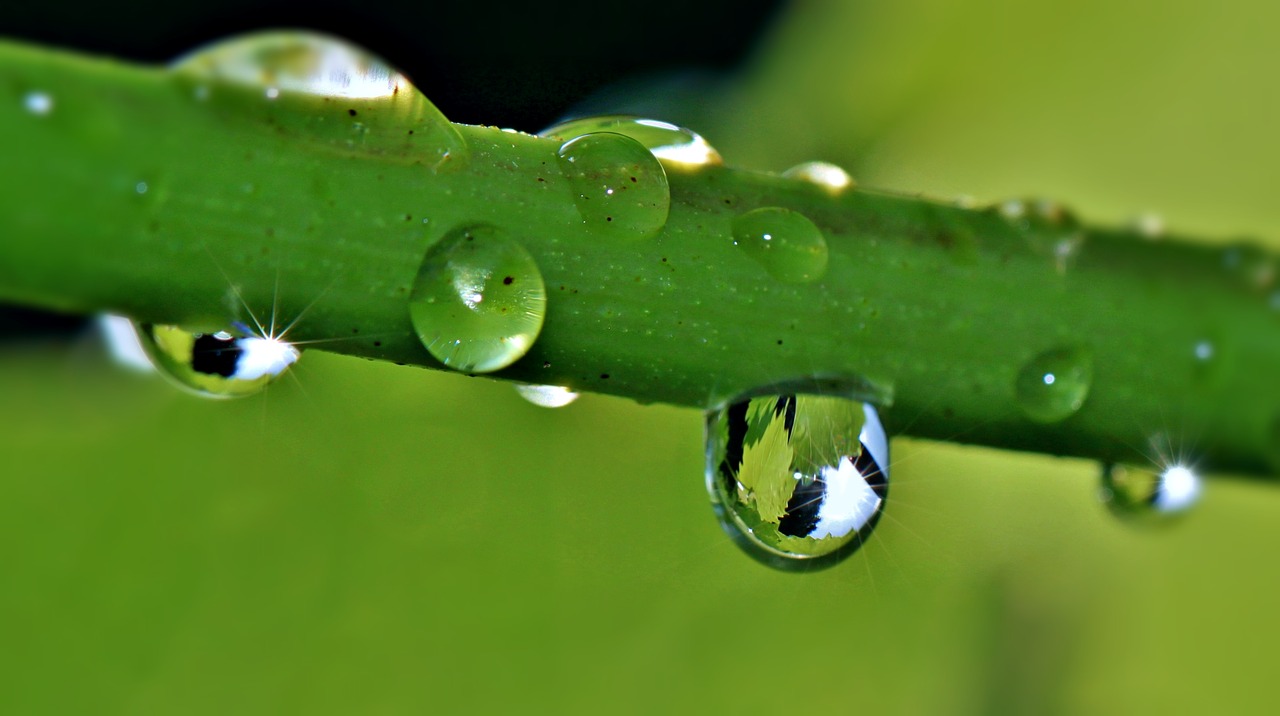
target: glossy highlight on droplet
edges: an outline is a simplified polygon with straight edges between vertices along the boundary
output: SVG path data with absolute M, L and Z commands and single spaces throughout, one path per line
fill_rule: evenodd
M 227 331 L 209 332 L 193 332 L 171 325 L 135 324 L 136 333 L 145 352 L 159 373 L 183 389 L 203 397 L 214 398 L 229 398 L 250 396 L 261 392 L 299 359 L 301 351 L 286 341 L 249 334 L 237 335 Z
M 797 165 L 783 172 L 782 176 L 807 182 L 820 187 L 834 195 L 856 186 L 855 181 L 845 170 L 838 166 L 827 162 L 817 161 L 812 161 Z
M 38 116 L 46 116 L 53 112 L 54 106 L 53 96 L 46 92 L 40 91 L 32 91 L 25 94 L 23 98 L 23 107 L 29 113 Z
M 546 291 L 542 275 L 535 261 L 525 248 L 502 230 L 492 226 L 476 225 L 452 230 L 428 250 L 415 280 L 409 302 L 410 317 L 416 334 L 430 353 L 444 365 L 461 372 L 480 373 L 495 371 L 507 367 L 526 354 L 540 333 L 546 313 Z
M 666 224 L 670 206 L 669 186 L 665 171 L 651 153 L 634 139 L 616 133 L 594 133 L 578 137 L 563 144 L 558 151 L 560 168 L 573 193 L 573 199 L 584 224 L 592 233 L 602 237 L 624 241 L 642 240 L 657 235 Z
M 514 387 L 520 396 L 533 405 L 546 408 L 557 408 L 564 407 L 578 400 L 579 394 L 563 386 L 545 385 L 533 385 L 519 384 Z
M 1122 519 L 1146 522 L 1156 522 L 1183 515 L 1198 503 L 1202 490 L 1202 480 L 1193 467 L 1180 463 L 1145 468 L 1118 464 L 1104 465 L 1102 472 L 1101 498 L 1111 512 Z
M 819 280 L 825 275 L 828 263 L 828 247 L 820 230 L 804 215 L 788 209 L 776 207 L 766 207 L 753 210 L 735 217 L 731 228 L 734 244 L 757 262 L 775 279 L 789 283 L 809 283 Z
M 661 161 L 676 168 L 687 169 L 724 164 L 720 154 L 700 135 L 688 129 L 663 121 L 623 115 L 608 115 L 575 119 L 557 124 L 539 133 L 543 137 L 551 137 L 566 141 L 588 134 L 603 132 L 618 134 L 632 138 L 646 148 Z
M 1093 376 L 1093 363 L 1091 351 L 1083 348 L 1073 347 L 1052 349 L 1039 354 L 1024 364 L 1017 374 L 1014 387 L 1017 404 L 1026 417 L 1038 423 L 1054 423 L 1064 420 L 1080 410 L 1088 396 Z
M 814 569 L 834 564 L 858 549 L 871 533 L 884 510 L 889 480 L 888 441 L 876 411 L 871 405 L 836 396 L 800 394 L 749 397 L 707 414 L 706 479 L 712 503 L 723 528 L 750 556 L 779 569 Z

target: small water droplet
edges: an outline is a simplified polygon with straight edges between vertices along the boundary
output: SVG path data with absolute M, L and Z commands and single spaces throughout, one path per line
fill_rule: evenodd
M 259 393 L 300 358 L 300 350 L 285 341 L 253 335 L 236 336 L 229 332 L 191 332 L 177 326 L 166 325 L 138 324 L 135 331 L 150 360 L 160 373 L 182 388 L 204 397 L 219 398 L 242 397 Z
M 571 120 L 560 123 L 540 132 L 539 136 L 567 141 L 587 134 L 604 132 L 624 135 L 637 141 L 663 162 L 678 168 L 687 169 L 710 165 L 720 165 L 724 162 L 719 154 L 703 137 L 688 129 L 662 121 L 622 115 L 608 115 Z
M 830 163 L 819 161 L 812 161 L 797 165 L 783 172 L 782 176 L 808 182 L 819 186 L 832 194 L 837 194 L 856 185 L 853 179 L 845 170 L 838 166 Z
M 1193 352 L 1196 359 L 1201 362 L 1208 362 L 1214 357 L 1215 353 L 1214 344 L 1208 340 L 1201 340 L 1194 345 Z
M 135 186 L 135 192 L 140 195 L 146 194 L 149 188 L 147 182 L 143 181 L 139 181 Z
M 1224 268 L 1239 279 L 1247 289 L 1258 291 L 1268 291 L 1276 284 L 1277 272 L 1274 258 L 1266 251 L 1255 244 L 1243 242 L 1225 249 L 1222 260 Z
M 1157 521 L 1183 514 L 1197 503 L 1202 490 L 1201 478 L 1191 467 L 1179 463 L 1166 466 L 1145 468 L 1117 464 L 1103 466 L 1102 475 L 1101 498 L 1112 513 L 1127 520 Z
M 1093 375 L 1093 364 L 1091 352 L 1082 348 L 1063 348 L 1046 351 L 1033 358 L 1020 369 L 1015 380 L 1015 396 L 1020 409 L 1031 420 L 1042 423 L 1054 423 L 1065 419 L 1076 413 L 1084 403 L 1088 395 Z
M 1075 215 L 1060 203 L 1045 199 L 1024 200 L 1020 199 L 1011 199 L 996 206 L 996 212 L 1020 232 L 1034 251 L 1047 255 L 1051 258 L 1058 273 L 1065 274 L 1079 254 L 1085 243 L 1086 235 Z
M 509 366 L 524 355 L 534 343 L 543 325 L 546 306 L 545 285 L 537 264 L 525 248 L 497 227 L 478 225 L 452 230 L 428 250 L 415 280 L 409 302 L 410 317 L 418 337 L 435 358 L 454 370 L 476 373 L 496 371 Z
M 649 151 L 634 139 L 615 133 L 594 133 L 571 139 L 561 146 L 558 153 L 560 167 L 574 194 L 575 203 L 585 224 L 599 235 L 622 240 L 638 240 L 655 236 L 665 225 L 668 217 L 670 198 L 667 176 L 663 168 Z
M 1156 213 L 1144 213 L 1135 218 L 1132 223 L 1133 229 L 1142 237 L 1148 240 L 1157 240 L 1163 238 L 1166 232 L 1166 228 L 1164 220 L 1162 216 Z
M 783 394 L 747 398 L 707 414 L 707 486 L 722 526 L 749 555 L 771 566 L 783 569 L 806 569 L 832 565 L 855 551 L 871 533 L 884 509 L 888 488 L 889 470 L 887 437 L 873 406 L 839 397 L 807 394 Z
M 23 105 L 25 110 L 30 113 L 39 116 L 45 116 L 50 114 L 54 108 L 54 101 L 52 96 L 46 92 L 40 91 L 32 91 L 25 94 L 23 98 Z
M 522 398 L 535 405 L 547 408 L 557 408 L 566 406 L 577 400 L 579 394 L 563 386 L 541 385 L 528 385 L 520 384 L 515 386 L 517 392 Z
M 788 209 L 773 207 L 766 207 L 753 210 L 735 217 L 731 227 L 734 243 L 766 269 L 775 279 L 790 283 L 809 283 L 822 279 L 828 264 L 828 247 L 820 230 L 804 215 Z

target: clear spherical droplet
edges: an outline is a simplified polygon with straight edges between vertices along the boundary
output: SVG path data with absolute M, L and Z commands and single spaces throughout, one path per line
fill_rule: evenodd
M 563 144 L 558 153 L 561 170 L 571 187 L 576 205 L 585 225 L 598 235 L 621 240 L 639 240 L 655 236 L 666 225 L 670 204 L 670 196 L 667 177 L 663 168 L 649 151 L 635 140 L 616 133 L 595 133 L 578 137 Z
M 502 230 L 491 226 L 479 225 L 452 230 L 429 249 L 416 277 L 409 303 L 410 317 L 418 337 L 435 358 L 454 370 L 472 373 L 491 372 L 507 367 L 523 356 L 534 343 L 542 327 L 546 309 L 546 292 L 543 278 L 535 261 L 526 249 Z
M 38 116 L 45 116 L 50 114 L 54 108 L 54 101 L 52 95 L 46 92 L 40 91 L 32 91 L 25 94 L 23 98 L 23 107 L 29 113 Z
M 159 372 L 181 387 L 204 397 L 219 398 L 242 397 L 259 393 L 300 358 L 300 351 L 288 342 L 254 335 L 238 336 L 228 332 L 192 332 L 177 326 L 166 325 L 138 324 L 136 328 L 138 337 L 147 355 Z
M 797 165 L 783 172 L 782 176 L 808 182 L 817 185 L 833 195 L 855 186 L 854 180 L 845 170 L 838 166 L 830 163 L 818 161 L 812 161 Z
M 1145 468 L 1117 464 L 1104 466 L 1102 473 L 1101 497 L 1111 512 L 1123 518 L 1147 520 L 1167 518 L 1185 513 L 1197 503 L 1202 490 L 1201 478 L 1191 467 L 1181 464 L 1173 464 L 1165 467 Z
M 758 262 L 775 279 L 790 283 L 809 283 L 822 279 L 828 264 L 828 247 L 820 230 L 803 214 L 785 208 L 767 207 L 749 211 L 734 218 L 731 227 L 734 244 Z
M 666 164 L 684 169 L 723 164 L 721 156 L 703 137 L 688 129 L 662 121 L 622 115 L 609 115 L 571 120 L 557 124 L 539 133 L 543 137 L 550 137 L 566 141 L 588 134 L 604 132 L 624 135 L 635 140 Z
M 551 408 L 557 408 L 566 406 L 577 400 L 579 394 L 563 386 L 541 385 L 529 385 L 519 384 L 514 387 L 520 396 L 529 402 L 540 407 Z
M 723 527 L 746 552 L 769 565 L 785 569 L 805 569 L 833 564 L 856 550 L 871 533 L 884 509 L 889 473 L 887 437 L 873 406 L 841 397 L 801 394 L 759 396 L 739 401 L 707 415 L 707 487 Z
M 1026 363 L 1018 372 L 1014 385 L 1017 403 L 1024 414 L 1033 421 L 1044 423 L 1054 423 L 1065 419 L 1076 413 L 1084 403 L 1088 395 L 1093 375 L 1093 362 L 1091 352 L 1082 348 L 1061 348 L 1043 352 Z

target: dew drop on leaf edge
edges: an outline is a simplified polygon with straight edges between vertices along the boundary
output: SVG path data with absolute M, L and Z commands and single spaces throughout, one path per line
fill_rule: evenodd
M 799 212 L 777 207 L 763 207 L 746 212 L 734 218 L 731 227 L 734 244 L 759 264 L 775 279 L 788 283 L 809 283 L 820 280 L 826 273 L 829 258 L 827 244 L 821 232 L 809 219 Z
M 1166 522 L 1183 515 L 1197 504 L 1202 490 L 1202 482 L 1198 473 L 1191 466 L 1179 463 L 1160 466 L 1141 467 L 1119 464 L 1104 465 L 1102 469 L 1100 497 L 1111 513 L 1126 521 L 1148 524 Z
M 592 234 L 604 238 L 623 241 L 635 241 L 649 238 L 660 232 L 667 222 L 670 205 L 670 193 L 665 170 L 649 151 L 635 140 L 620 134 L 604 132 L 583 135 L 565 142 L 558 150 L 559 166 L 572 191 L 574 202 L 585 226 Z
M 1038 354 L 1022 366 L 1015 378 L 1014 391 L 1017 404 L 1023 414 L 1031 420 L 1040 423 L 1054 423 L 1064 420 L 1080 410 L 1088 396 L 1093 376 L 1093 362 L 1091 352 L 1086 349 L 1073 347 L 1052 349 Z
M 635 140 L 663 162 L 674 167 L 685 169 L 724 164 L 721 156 L 702 136 L 691 130 L 663 121 L 623 115 L 606 115 L 567 120 L 541 131 L 538 135 L 568 141 L 587 134 L 603 132 L 623 135 Z
M 856 182 L 843 168 L 831 163 L 819 161 L 811 161 L 796 165 L 782 173 L 782 177 L 795 179 L 813 184 L 833 195 L 856 186 Z
M 517 394 L 531 404 L 545 408 L 562 408 L 578 400 L 579 394 L 564 386 L 544 385 L 518 384 L 515 387 Z
M 870 404 L 828 395 L 786 394 L 746 398 L 706 414 L 706 485 L 721 526 L 748 555 L 765 564 L 783 570 L 810 570 L 834 565 L 858 549 L 873 530 L 884 510 L 888 489 L 888 441 L 876 411 Z
M 301 351 L 285 341 L 250 334 L 236 335 L 229 332 L 193 332 L 173 325 L 134 324 L 138 339 L 147 356 L 160 374 L 187 391 L 207 398 L 227 398 L 244 397 L 260 393 L 299 359 Z
M 459 372 L 484 373 L 503 369 L 525 355 L 539 336 L 546 313 L 546 289 L 540 270 L 529 252 L 501 228 L 485 225 L 454 228 L 428 249 L 414 282 L 409 301 L 410 320 L 422 344 L 442 364 Z

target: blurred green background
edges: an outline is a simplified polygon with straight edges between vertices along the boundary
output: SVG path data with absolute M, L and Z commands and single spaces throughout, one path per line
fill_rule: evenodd
M 1272 565 L 1280 498 L 1270 484 L 1214 476 L 1197 511 L 1169 529 L 1140 531 L 1112 519 L 1098 502 L 1095 464 L 897 439 L 888 511 L 870 543 L 841 566 L 816 574 L 775 574 L 739 553 L 717 527 L 703 488 L 700 414 L 590 395 L 559 411 L 529 406 L 505 384 L 308 352 L 293 374 L 259 399 L 207 403 L 111 365 L 99 342 L 90 337 L 7 341 L 0 353 L 0 713 L 256 713 L 555 712 L 634 713 L 1270 713 L 1280 578 Z M 664 117 L 694 124 L 735 164 L 773 170 L 816 157 L 841 162 L 865 185 L 945 196 L 1047 195 L 1075 205 L 1085 217 L 1116 224 L 1143 210 L 1161 210 L 1170 226 L 1218 240 L 1241 234 L 1280 237 L 1276 206 L 1280 46 L 1272 39 L 1280 8 L 1254 0 L 1221 8 L 1189 3 L 1019 3 L 1006 0 L 814 1 L 774 4 L 649 4 L 605 12 L 586 3 L 503 13 L 464 8 L 322 3 L 292 21 L 288 5 L 232 2 L 202 11 L 155 3 L 134 12 L 56 5 L 13 12 L 1 33 L 148 60 L 171 56 L 224 31 L 290 24 L 341 32 L 394 59 L 454 119 L 534 130 L 601 88 L 626 79 L 601 102 L 665 103 Z

